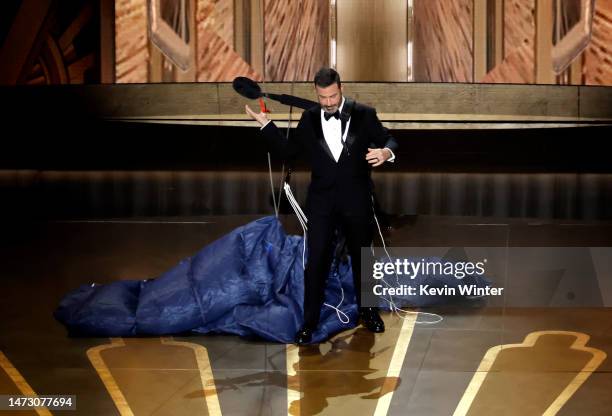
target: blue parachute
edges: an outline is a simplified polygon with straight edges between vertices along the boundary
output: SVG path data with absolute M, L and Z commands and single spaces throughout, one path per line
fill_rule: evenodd
M 290 343 L 303 322 L 303 237 L 287 235 L 276 217 L 268 216 L 257 220 L 236 229 L 202 249 L 193 256 L 185 259 L 157 278 L 146 280 L 124 280 L 102 285 L 96 284 L 84 285 L 63 297 L 55 313 L 55 318 L 65 325 L 71 335 L 92 336 L 135 336 L 176 334 L 188 332 L 234 334 L 247 337 L 258 337 L 271 341 Z M 325 303 L 338 307 L 341 313 L 326 305 L 322 306 L 320 324 L 313 336 L 313 342 L 321 342 L 338 332 L 354 327 L 357 323 L 358 311 L 355 300 L 350 261 L 335 260 L 326 284 Z M 395 298 L 398 304 L 412 306 L 432 306 L 432 300 L 416 296 Z M 442 276 L 418 276 L 422 281 L 431 285 L 457 284 L 456 279 Z M 485 278 L 472 281 L 479 286 L 488 284 Z M 337 314 L 343 314 L 343 321 L 348 317 L 348 323 L 343 323 Z

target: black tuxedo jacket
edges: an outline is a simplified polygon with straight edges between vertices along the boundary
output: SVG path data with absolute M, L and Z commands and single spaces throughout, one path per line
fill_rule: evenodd
M 374 109 L 355 102 L 351 115 L 349 129 L 344 148 L 337 163 L 333 157 L 324 137 L 321 124 L 320 105 L 303 112 L 296 131 L 287 139 L 273 122 L 268 123 L 262 130 L 271 152 L 281 156 L 291 165 L 296 158 L 304 158 L 311 170 L 311 178 L 306 205 L 306 215 L 329 215 L 335 210 L 340 210 L 347 215 L 372 216 L 372 198 L 371 167 L 365 158 L 369 148 L 389 148 L 395 153 L 398 147 L 397 143 L 380 122 Z

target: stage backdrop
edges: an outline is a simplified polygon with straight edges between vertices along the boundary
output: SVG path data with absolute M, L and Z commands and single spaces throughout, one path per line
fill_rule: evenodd
M 347 81 L 506 83 L 547 84 L 612 85 L 612 0 L 187 0 L 5 0 L 0 6 L 0 83 L 5 85 L 26 84 L 192 82 L 225 82 L 241 75 L 264 81 L 310 81 L 318 68 L 325 65 L 336 67 Z

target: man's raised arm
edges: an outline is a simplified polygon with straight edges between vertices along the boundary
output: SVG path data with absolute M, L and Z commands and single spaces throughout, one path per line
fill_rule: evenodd
M 256 113 L 247 105 L 245 105 L 246 113 L 261 125 L 260 129 L 266 140 L 268 150 L 272 153 L 279 156 L 285 160 L 290 160 L 295 158 L 299 152 L 299 142 L 296 138 L 290 137 L 288 141 L 281 131 L 267 116 L 265 112 Z M 301 119 L 296 133 L 299 134 L 300 127 L 302 123 Z

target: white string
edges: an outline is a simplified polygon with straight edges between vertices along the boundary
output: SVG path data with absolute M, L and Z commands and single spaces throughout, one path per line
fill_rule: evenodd
M 285 181 L 284 186 L 285 193 L 290 204 L 294 211 L 303 230 L 303 253 L 302 262 L 303 268 L 305 271 L 305 255 L 307 236 L 307 219 L 296 200 L 292 193 L 290 186 Z
M 290 197 L 290 202 L 296 211 L 296 214 L 301 221 L 305 224 L 307 223 L 307 219 L 304 212 L 302 210 L 297 201 L 293 195 L 289 184 L 285 183 L 284 186 L 285 191 L 288 197 L 288 200 Z
M 407 319 L 408 315 L 421 314 L 434 317 L 435 321 L 422 321 L 416 320 L 415 323 L 420 324 L 436 324 L 442 321 L 443 317 L 438 314 L 427 312 L 418 312 L 406 310 L 399 307 L 397 305 L 393 299 L 393 295 L 389 295 L 389 300 L 382 295 L 376 295 L 389 303 L 390 309 L 401 319 Z M 384 250 L 390 263 L 392 261 L 391 257 L 388 252 L 376 214 L 374 213 L 374 217 Z M 381 277 L 381 281 L 388 287 L 392 286 Z M 395 273 L 397 283 L 399 284 L 399 278 L 395 272 Z M 372 196 L 372 204 L 374 209 L 374 201 Z M 373 246 L 372 251 L 373 253 Z
M 341 294 L 341 299 L 337 306 L 334 306 L 327 303 L 324 303 L 324 305 L 329 307 L 335 310 L 339 320 L 344 324 L 348 324 L 350 321 L 350 319 L 348 315 L 340 309 L 339 309 L 342 304 L 344 300 L 344 291 L 342 287 L 342 284 L 340 284 Z M 344 316 L 346 320 L 343 319 Z
M 282 199 L 281 195 L 284 181 L 285 171 L 285 166 L 284 161 L 281 167 L 281 174 L 279 178 L 279 189 L 278 193 L 279 197 L 277 206 L 275 206 L 275 210 L 277 213 L 277 217 L 280 210 L 280 207 Z
M 278 218 L 279 212 L 276 201 L 275 191 L 274 188 L 272 171 L 271 160 L 271 156 L 269 151 L 267 154 L 269 173 L 270 184 L 272 195 L 275 214 L 275 217 Z M 279 201 L 279 205 L 280 207 L 280 203 Z

